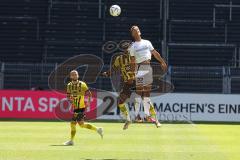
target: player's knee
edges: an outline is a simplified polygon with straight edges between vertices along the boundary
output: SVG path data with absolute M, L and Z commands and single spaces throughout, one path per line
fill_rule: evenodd
M 122 100 L 119 100 L 118 102 L 118 106 L 124 103 Z
M 141 103 L 142 99 L 142 96 L 138 94 L 136 94 L 135 97 L 135 103 L 138 103 L 136 104 Z
M 142 97 L 143 93 L 142 95 L 142 90 L 138 90 L 137 89 L 136 94 Z
M 118 105 L 121 104 L 123 104 L 125 102 L 126 98 L 124 95 L 120 95 L 120 96 L 118 100 Z
M 117 103 L 118 105 L 123 103 L 121 98 L 120 97 L 117 101 Z
M 72 126 L 76 125 L 76 122 L 75 121 L 71 121 L 70 125 Z
M 84 121 L 78 121 L 79 126 L 82 127 L 84 125 Z
M 144 92 L 143 96 L 146 97 L 150 97 L 150 93 L 151 92 L 147 91 L 145 92 Z
M 136 86 L 136 94 L 140 95 L 141 97 L 143 95 L 143 91 L 144 91 L 142 86 L 138 86 L 137 88 Z
M 150 104 L 151 102 L 151 100 L 149 96 L 145 96 L 143 99 L 144 102 L 145 100 L 145 102 Z

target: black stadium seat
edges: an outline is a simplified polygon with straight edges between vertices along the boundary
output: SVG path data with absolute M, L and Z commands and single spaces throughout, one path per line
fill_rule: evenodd
M 44 68 L 53 69 L 55 65 L 63 62 L 70 57 L 81 54 L 93 54 L 103 59 L 105 64 L 108 65 L 113 54 L 119 50 L 109 53 L 102 50 L 103 45 L 113 40 L 116 44 L 123 40 L 131 40 L 129 30 L 132 25 L 138 25 L 142 32 L 143 38 L 151 40 L 155 48 L 163 54 L 168 61 L 168 65 L 175 68 L 172 73 L 172 80 L 175 84 L 176 92 L 207 92 L 207 88 L 211 88 L 211 93 L 222 93 L 222 86 L 223 74 L 217 69 L 211 70 L 211 67 L 224 68 L 233 67 L 235 68 L 240 67 L 239 45 L 240 41 L 240 8 L 233 5 L 240 5 L 239 0 L 171 0 L 167 1 L 161 0 L 119 0 L 117 1 L 102 0 L 0 0 L 0 63 L 5 64 L 4 71 L 4 76 L 7 80 L 4 84 L 5 89 L 11 88 L 28 89 L 37 83 L 47 88 L 47 76 L 51 71 L 43 72 Z M 109 11 L 109 7 L 116 3 L 121 6 L 122 11 L 121 16 L 117 17 L 110 16 Z M 103 86 L 100 88 L 110 88 L 105 84 L 110 82 L 106 79 L 99 78 L 96 84 L 92 84 L 92 86 Z M 238 78 L 235 78 L 231 81 L 233 86 L 237 86 Z M 199 67 L 199 72 L 198 69 L 188 70 L 189 67 Z M 237 92 L 236 87 L 232 87 L 232 92 Z M 212 76 L 216 73 L 219 73 L 218 77 Z M 231 15 L 229 5 L 232 4 Z M 34 70 L 28 70 L 29 66 Z M 105 70 L 109 67 L 105 65 Z M 205 67 L 210 67 L 209 71 Z

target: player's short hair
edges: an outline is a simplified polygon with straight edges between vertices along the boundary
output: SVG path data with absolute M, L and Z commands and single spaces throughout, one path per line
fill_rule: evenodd
M 74 70 L 70 71 L 70 74 L 74 73 L 74 72 L 78 74 L 78 71 L 77 70 Z
M 133 25 L 130 30 L 131 33 L 132 31 L 135 27 L 136 27 L 140 28 L 136 25 Z

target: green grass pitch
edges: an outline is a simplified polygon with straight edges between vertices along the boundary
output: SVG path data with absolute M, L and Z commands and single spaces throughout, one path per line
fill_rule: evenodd
M 140 159 L 151 160 L 240 160 L 240 125 L 222 125 L 200 124 L 195 125 L 187 124 L 164 124 L 160 129 L 151 124 L 132 124 L 126 132 L 122 130 L 123 123 L 94 123 L 95 125 L 104 127 L 104 131 L 105 135 L 103 140 L 94 132 L 78 127 L 74 146 L 61 146 L 62 142 L 68 140 L 70 128 L 68 122 L 0 122 L 0 160 L 78 160 L 82 159 L 91 160 L 136 160 Z

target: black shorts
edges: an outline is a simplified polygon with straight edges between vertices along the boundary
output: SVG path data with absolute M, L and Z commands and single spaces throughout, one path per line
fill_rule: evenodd
M 129 84 L 125 82 L 123 83 L 123 87 L 120 93 L 120 97 L 122 95 L 129 97 L 130 97 L 132 93 L 135 89 L 135 82 L 134 82 L 130 84 Z
M 84 120 L 86 116 L 85 112 L 85 108 L 82 108 L 78 109 L 74 109 L 74 113 L 72 119 L 72 121 L 83 121 Z

